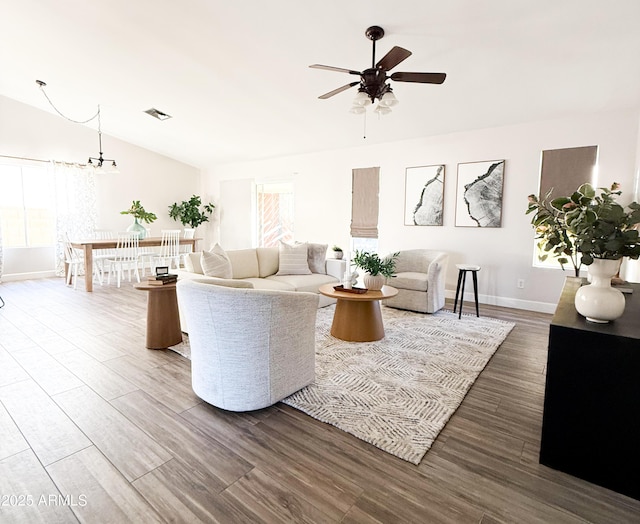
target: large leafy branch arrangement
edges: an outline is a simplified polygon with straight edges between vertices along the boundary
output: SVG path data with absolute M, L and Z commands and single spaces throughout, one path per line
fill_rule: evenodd
M 570 196 L 550 199 L 551 190 L 541 199 L 529 194 L 527 214 L 534 214 L 531 222 L 536 231 L 539 250 L 546 252 L 539 258 L 544 261 L 550 252 L 555 256 L 562 267 L 571 263 L 577 277 L 582 264 L 589 265 L 597 258 L 606 259 L 618 259 L 626 256 L 636 260 L 640 255 L 640 247 L 639 234 L 635 227 L 640 221 L 640 204 L 633 202 L 626 209 L 615 201 L 615 197 L 621 195 L 620 184 L 614 183 L 610 189 L 602 188 L 595 189 L 589 184 L 583 184 Z

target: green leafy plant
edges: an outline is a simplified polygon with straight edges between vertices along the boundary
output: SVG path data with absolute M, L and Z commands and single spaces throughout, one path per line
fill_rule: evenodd
M 135 218 L 141 221 L 148 223 L 154 222 L 158 218 L 155 214 L 151 212 L 147 212 L 141 204 L 139 200 L 133 200 L 131 207 L 127 210 L 121 211 L 120 214 L 130 214 Z
M 531 222 L 536 231 L 539 249 L 559 256 L 558 260 L 562 267 L 570 261 L 578 275 L 581 264 L 590 265 L 594 259 L 619 259 L 626 256 L 636 260 L 640 255 L 640 245 L 639 234 L 635 227 L 640 221 L 640 204 L 633 202 L 626 209 L 615 201 L 615 197 L 620 195 L 619 184 L 614 183 L 610 189 L 602 188 L 595 189 L 589 184 L 583 184 L 570 196 L 556 198 L 550 201 L 550 191 L 541 201 L 534 195 L 528 195 L 529 203 L 527 213 L 535 213 Z M 539 257 L 543 260 L 547 255 Z
M 182 225 L 189 225 L 195 229 L 201 224 L 208 221 L 215 208 L 215 204 L 211 203 L 202 205 L 201 196 L 194 195 L 188 200 L 183 200 L 180 204 L 174 203 L 169 206 L 169 216 L 175 220 L 180 221 Z
M 395 260 L 399 253 L 399 251 L 382 259 L 377 253 L 371 253 L 364 251 L 356 251 L 353 259 L 353 263 L 364 271 L 373 276 L 380 274 L 388 278 L 393 278 L 395 275 Z
M 336 252 L 343 252 L 342 248 L 336 245 L 335 244 L 332 248 L 333 251 Z

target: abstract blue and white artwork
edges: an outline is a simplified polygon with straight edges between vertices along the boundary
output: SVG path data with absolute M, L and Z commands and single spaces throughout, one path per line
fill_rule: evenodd
M 445 165 L 434 165 L 406 168 L 405 177 L 405 212 L 404 225 L 432 226 L 443 226 L 443 205 L 445 170 Z
M 504 170 L 505 160 L 486 161 L 458 164 L 456 204 L 456 226 L 467 227 L 481 227 L 490 228 L 501 227 Z

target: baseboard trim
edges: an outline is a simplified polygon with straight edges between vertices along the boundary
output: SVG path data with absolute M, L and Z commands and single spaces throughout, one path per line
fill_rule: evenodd
M 551 314 L 555 313 L 557 304 L 526 300 L 508 297 L 503 297 L 479 294 L 478 301 L 481 304 L 496 305 L 496 306 L 533 311 L 538 312 Z M 474 302 L 474 297 L 473 292 L 469 293 L 465 292 L 464 297 L 464 302 Z M 446 290 L 445 297 L 455 300 L 455 290 Z
M 25 273 L 3 274 L 0 278 L 3 281 L 9 282 L 10 281 L 17 281 L 37 279 L 56 277 L 56 272 L 52 270 L 48 271 Z

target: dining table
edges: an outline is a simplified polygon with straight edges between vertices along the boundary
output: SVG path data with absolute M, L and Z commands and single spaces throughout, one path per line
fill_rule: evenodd
M 82 240 L 70 241 L 72 247 L 83 252 L 85 271 L 85 289 L 88 293 L 93 291 L 93 250 L 114 249 L 117 247 L 117 239 L 88 239 Z M 162 237 L 147 237 L 139 240 L 139 247 L 141 248 L 162 246 Z M 195 252 L 197 243 L 201 238 L 180 238 L 179 245 L 191 246 L 191 250 Z M 68 264 L 65 263 L 65 276 L 69 270 Z

